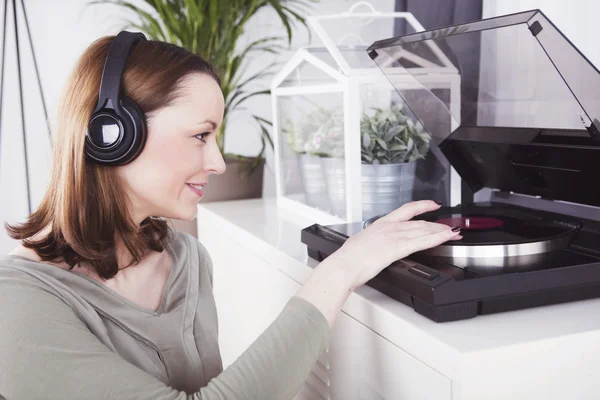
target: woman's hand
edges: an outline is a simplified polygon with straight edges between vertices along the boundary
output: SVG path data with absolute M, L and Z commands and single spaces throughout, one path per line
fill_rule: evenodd
M 375 221 L 364 230 L 348 239 L 343 246 L 330 256 L 334 262 L 330 267 L 337 267 L 342 269 L 352 290 L 364 284 L 392 263 L 408 256 L 413 253 L 437 246 L 449 240 L 458 240 L 462 237 L 458 228 L 453 229 L 446 225 L 423 221 L 409 221 L 414 217 L 420 214 L 437 209 L 441 206 L 432 201 L 426 200 L 408 203 Z
M 461 238 L 459 231 L 445 225 L 421 221 L 408 221 L 413 217 L 426 212 L 438 209 L 439 205 L 432 201 L 419 201 L 406 204 L 374 222 L 364 230 L 346 240 L 343 246 L 320 263 L 296 295 L 310 302 L 323 313 L 328 322 L 332 327 L 350 293 L 371 279 L 392 263 L 418 251 L 437 246 L 449 240 L 456 240 Z

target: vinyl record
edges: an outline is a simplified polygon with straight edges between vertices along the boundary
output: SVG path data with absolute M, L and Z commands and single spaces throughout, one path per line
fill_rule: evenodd
M 496 214 L 486 215 L 475 213 L 449 213 L 435 213 L 415 218 L 443 224 L 450 226 L 460 226 L 463 239 L 460 241 L 461 245 L 490 245 L 497 244 L 501 245 L 517 243 L 536 242 L 542 240 L 555 238 L 573 231 L 578 225 L 557 220 L 546 220 L 526 215 L 516 216 Z
M 577 219 L 562 215 L 516 207 L 501 205 L 477 206 L 444 208 L 418 216 L 413 219 L 441 223 L 450 226 L 461 226 L 461 240 L 447 242 L 440 246 L 421 252 L 424 254 L 442 257 L 448 257 L 463 265 L 483 265 L 489 258 L 490 264 L 498 265 L 498 259 L 513 257 L 523 257 L 546 253 L 568 247 L 574 234 L 578 231 L 581 225 Z M 515 260 L 506 260 L 507 263 L 514 264 Z

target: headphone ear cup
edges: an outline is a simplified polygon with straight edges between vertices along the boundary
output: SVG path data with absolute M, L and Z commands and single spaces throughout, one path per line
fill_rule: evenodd
M 147 139 L 147 128 L 146 119 L 143 111 L 136 102 L 125 96 L 123 96 L 121 102 L 121 108 L 126 115 L 121 115 L 121 118 L 129 120 L 125 124 L 125 136 L 131 136 L 123 141 L 126 143 L 130 143 L 129 148 L 126 150 L 122 160 L 120 160 L 119 165 L 123 165 L 132 161 L 140 154 L 144 147 Z
M 147 136 L 147 129 L 145 115 L 139 106 L 129 98 L 123 97 L 119 108 L 111 109 L 101 109 L 92 115 L 90 124 L 88 126 L 87 136 L 85 145 L 86 149 L 86 155 L 100 164 L 110 166 L 119 166 L 124 165 L 134 160 L 144 148 Z M 98 143 L 105 137 L 104 131 L 107 127 L 108 123 L 109 138 L 117 141 L 114 145 L 98 147 Z

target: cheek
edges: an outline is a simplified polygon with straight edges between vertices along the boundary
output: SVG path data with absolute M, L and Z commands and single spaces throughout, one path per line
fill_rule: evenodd
M 190 150 L 181 147 L 167 141 L 163 143 L 155 142 L 146 147 L 135 161 L 130 164 L 125 172 L 130 186 L 136 193 L 139 197 L 143 197 L 147 200 L 159 201 L 159 198 L 178 196 L 183 186 L 189 179 L 193 172 L 191 172 L 193 156 L 189 154 Z

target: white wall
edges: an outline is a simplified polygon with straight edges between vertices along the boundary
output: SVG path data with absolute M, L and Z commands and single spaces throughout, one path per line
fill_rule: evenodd
M 26 4 L 29 23 L 50 121 L 54 125 L 58 98 L 68 75 L 80 53 L 97 38 L 115 31 L 115 20 L 109 17 L 117 10 L 112 6 L 84 8 L 86 2 L 74 0 L 27 0 Z M 0 221 L 13 223 L 24 219 L 28 212 L 17 71 L 17 61 L 12 8 L 9 1 L 9 14 L 7 25 L 4 95 L 1 124 L 0 181 Z M 24 97 L 29 171 L 31 186 L 32 210 L 39 205 L 49 180 L 50 166 L 50 145 L 26 29 L 21 8 L 18 4 L 20 50 Z M 2 225 L 0 232 L 0 253 L 8 252 L 16 243 L 8 238 Z
M 483 0 L 483 18 L 486 18 L 539 8 L 573 43 L 596 66 L 600 66 L 600 46 L 596 31 L 597 19 L 600 14 L 600 2 L 596 0 L 574 0 L 570 1 L 558 0 Z
M 58 98 L 68 74 L 78 57 L 91 42 L 104 35 L 118 32 L 124 15 L 121 10 L 108 5 L 85 7 L 88 2 L 83 0 L 26 0 L 28 15 L 50 119 L 54 123 Z M 7 28 L 7 38 L 4 100 L 1 124 L 2 130 L 0 160 L 0 222 L 21 222 L 27 215 L 27 203 L 16 68 L 13 24 L 9 17 Z M 600 48 L 593 30 L 600 11 L 600 2 L 593 0 L 579 0 L 568 3 L 558 0 L 484 0 L 484 18 L 539 7 L 596 65 L 600 65 Z M 26 120 L 32 204 L 34 210 L 41 200 L 49 179 L 50 149 L 30 53 L 22 20 L 20 26 L 22 69 L 24 82 Z M 255 155 L 260 147 L 259 137 L 248 115 L 252 113 L 271 119 L 270 97 L 264 96 L 247 103 L 247 110 L 233 114 L 228 127 L 226 151 L 249 155 Z M 249 24 L 244 39 L 248 41 L 271 34 L 284 34 L 272 12 L 264 11 Z M 292 48 L 275 59 L 263 55 L 249 64 L 248 75 L 276 61 L 283 63 L 297 48 L 308 44 L 308 36 L 304 28 L 296 28 Z M 356 1 L 350 0 L 322 0 L 312 8 L 315 15 L 335 13 L 347 10 Z M 274 195 L 274 179 L 272 171 L 272 153 L 268 151 L 264 196 Z M 0 231 L 0 253 L 9 251 L 17 243 L 8 239 L 3 227 Z M 371 2 L 381 11 L 392 11 L 394 6 L 394 0 L 375 0 Z M 268 88 L 269 78 L 256 83 Z M 320 43 L 313 34 L 313 44 Z
M 544 51 L 533 39 L 525 24 L 507 29 L 487 31 L 482 33 L 482 46 L 480 90 L 480 106 L 478 112 L 479 123 L 483 125 L 575 129 L 583 128 L 580 115 L 585 113 L 558 74 Z M 591 16 L 596 11 L 600 11 L 600 5 L 596 2 L 574 2 L 580 7 L 564 7 L 564 2 L 554 1 L 488 1 L 484 2 L 484 17 L 490 17 L 539 8 L 568 37 L 594 62 L 600 66 L 600 46 L 591 38 L 589 26 L 594 23 Z M 579 69 L 580 63 L 565 56 L 551 53 L 562 70 L 567 63 L 574 63 L 573 67 Z M 541 40 L 552 40 L 551 29 Z M 588 101 L 582 104 L 589 108 L 594 106 Z M 578 82 L 573 82 L 570 75 L 570 83 L 578 87 Z M 584 80 L 585 75 L 580 74 L 577 78 Z M 555 44 L 545 43 L 551 49 Z
M 50 121 L 54 125 L 58 99 L 67 77 L 79 56 L 93 41 L 102 36 L 119 32 L 125 17 L 121 9 L 108 5 L 85 7 L 90 1 L 80 0 L 26 0 L 27 12 Z M 23 221 L 28 213 L 18 87 L 12 9 L 9 5 L 7 32 L 4 99 L 1 124 L 0 155 L 0 221 L 13 223 Z M 50 166 L 50 146 L 29 45 L 21 12 L 19 12 L 19 31 L 24 93 L 32 209 L 36 209 L 42 199 L 49 180 Z M 247 103 L 248 110 L 233 115 L 227 133 L 226 151 L 246 155 L 256 155 L 260 148 L 260 143 L 256 128 L 247 117 L 246 113 L 254 113 L 270 119 L 271 109 L 268 95 Z M 265 11 L 258 15 L 249 25 L 244 37 L 247 41 L 266 35 L 284 35 L 283 27 L 275 22 L 274 13 Z M 313 8 L 315 14 L 327 14 L 346 10 L 355 2 L 349 0 L 323 0 Z M 299 47 L 307 44 L 308 35 L 304 29 L 297 28 L 292 48 L 276 59 L 283 62 Z M 274 177 L 272 171 L 272 152 L 267 153 L 268 166 L 265 172 L 265 196 L 272 196 L 274 192 Z M 8 238 L 3 226 L 0 230 L 0 254 L 10 251 L 17 243 Z M 264 55 L 249 66 L 247 75 L 261 69 L 275 60 Z M 394 0 L 374 0 L 373 5 L 384 11 L 393 9 Z M 267 88 L 271 82 L 267 79 L 257 83 Z

